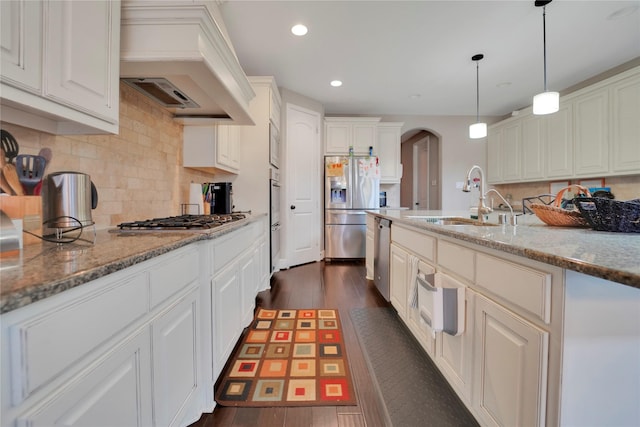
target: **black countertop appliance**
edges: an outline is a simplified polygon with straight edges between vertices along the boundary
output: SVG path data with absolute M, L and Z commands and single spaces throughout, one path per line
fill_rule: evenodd
M 232 182 L 219 182 L 217 183 L 213 183 L 213 196 L 211 204 L 211 212 L 215 214 L 230 214 L 233 208 L 232 187 Z

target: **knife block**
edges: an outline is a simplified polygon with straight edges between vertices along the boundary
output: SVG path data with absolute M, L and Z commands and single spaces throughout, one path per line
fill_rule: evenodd
M 23 222 L 23 230 L 29 231 L 40 236 L 42 235 L 42 200 L 41 196 L 0 196 L 0 209 L 12 219 L 21 219 Z M 23 233 L 23 245 L 33 244 L 42 242 L 42 240 L 27 233 Z

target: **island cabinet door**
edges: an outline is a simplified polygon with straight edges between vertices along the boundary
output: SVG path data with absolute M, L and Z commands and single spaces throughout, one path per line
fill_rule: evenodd
M 474 336 L 475 346 L 473 392 L 473 409 L 483 425 L 492 426 L 543 426 L 545 422 L 546 385 L 548 348 L 548 333 L 544 331 L 480 295 L 475 296 L 475 329 Z
M 47 396 L 45 400 L 32 406 L 26 413 L 18 417 L 15 425 L 36 427 L 57 425 L 66 426 L 89 426 L 100 425 L 123 426 L 152 426 L 152 400 L 150 387 L 151 381 L 149 341 L 149 328 L 145 328 L 133 335 L 92 363 L 68 381 Z
M 394 244 L 391 244 L 390 249 L 390 301 L 392 305 L 396 310 L 399 316 L 403 321 L 407 322 L 407 301 L 408 271 L 408 253 Z

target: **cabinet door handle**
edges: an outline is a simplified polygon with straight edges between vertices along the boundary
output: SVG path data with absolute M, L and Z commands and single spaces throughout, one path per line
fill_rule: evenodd
M 290 208 L 291 210 L 295 210 L 296 208 L 296 206 L 295 205 L 291 205 Z

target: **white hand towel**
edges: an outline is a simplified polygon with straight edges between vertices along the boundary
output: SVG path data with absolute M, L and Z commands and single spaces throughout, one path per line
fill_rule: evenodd
M 415 256 L 409 254 L 409 277 L 411 281 L 412 285 L 411 293 L 410 306 L 412 308 L 418 308 L 418 283 L 417 279 L 419 259 Z

